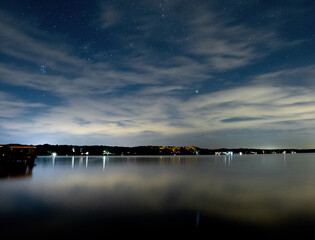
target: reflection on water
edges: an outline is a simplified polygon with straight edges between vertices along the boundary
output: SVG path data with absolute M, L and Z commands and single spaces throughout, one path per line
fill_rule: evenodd
M 0 164 L 0 178 L 10 178 L 27 177 L 31 177 L 32 175 L 33 164 L 25 162 L 13 162 L 15 163 L 10 163 Z
M 30 172 L 31 178 L 0 179 L 0 230 L 4 233 L 23 236 L 27 233 L 35 235 L 46 234 L 92 235 L 106 232 L 117 234 L 127 231 L 134 234 L 144 233 L 148 231 L 152 234 L 175 232 L 177 236 L 190 234 L 213 234 L 218 233 L 222 236 L 233 235 L 250 236 L 254 234 L 261 236 L 279 236 L 312 233 L 315 223 L 315 154 L 289 154 L 285 155 L 200 156 L 138 156 L 134 157 L 90 156 L 52 156 L 38 157 L 35 161 L 35 166 Z

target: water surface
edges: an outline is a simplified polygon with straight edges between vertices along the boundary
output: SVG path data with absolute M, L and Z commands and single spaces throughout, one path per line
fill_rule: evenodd
M 3 235 L 20 236 L 27 234 L 34 236 L 52 235 L 89 236 L 100 234 L 119 234 L 127 232 L 131 234 L 149 233 L 154 235 L 175 233 L 179 236 L 190 234 L 201 234 L 228 236 L 287 236 L 312 234 L 315 224 L 315 154 L 301 154 L 271 155 L 201 156 L 131 156 L 120 157 L 108 156 L 44 156 L 36 158 L 34 167 L 18 168 L 1 167 L 0 192 L 0 228 Z

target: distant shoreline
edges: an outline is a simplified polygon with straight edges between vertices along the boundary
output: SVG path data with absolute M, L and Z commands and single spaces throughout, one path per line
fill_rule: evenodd
M 203 148 L 192 146 L 186 146 L 182 147 L 174 146 L 150 146 L 152 145 L 142 146 L 127 147 L 117 146 L 95 145 L 59 145 L 44 144 L 40 145 L 29 145 L 36 147 L 36 155 L 40 156 L 50 155 L 54 153 L 61 155 L 102 155 L 119 156 L 124 155 L 128 156 L 137 155 L 139 156 L 144 155 L 217 155 L 240 154 L 281 154 L 304 153 L 315 153 L 315 149 L 298 149 L 292 148 L 270 149 L 246 148 L 217 148 L 213 149 L 207 148 Z

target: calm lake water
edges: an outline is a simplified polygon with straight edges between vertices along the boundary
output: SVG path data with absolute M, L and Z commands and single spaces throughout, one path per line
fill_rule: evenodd
M 179 236 L 206 234 L 210 235 L 254 237 L 261 236 L 300 236 L 312 234 L 315 227 L 315 154 L 302 154 L 270 155 L 201 156 L 138 156 L 134 157 L 92 156 L 45 156 L 36 158 L 34 167 L 20 168 L 1 168 L 0 191 L 0 225 L 1 235 L 20 236 L 60 236 L 60 234 L 71 236 L 91 236 L 100 234 L 104 237 L 114 234 L 152 234 L 147 236 L 173 233 Z

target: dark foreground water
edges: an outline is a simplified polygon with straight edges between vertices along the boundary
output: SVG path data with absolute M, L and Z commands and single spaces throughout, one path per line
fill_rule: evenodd
M 192 236 L 247 237 L 251 238 L 264 237 L 305 236 L 314 235 L 315 225 L 315 154 L 287 154 L 285 155 L 198 156 L 108 157 L 98 156 L 54 157 L 48 156 L 36 158 L 34 167 L 14 166 L 2 166 L 0 184 L 0 236 L 41 237 L 63 236 L 74 237 L 84 236 L 89 237 L 97 236 L 101 238 L 123 235 L 152 237 L 160 235 L 166 237 L 172 234 L 176 236 Z

